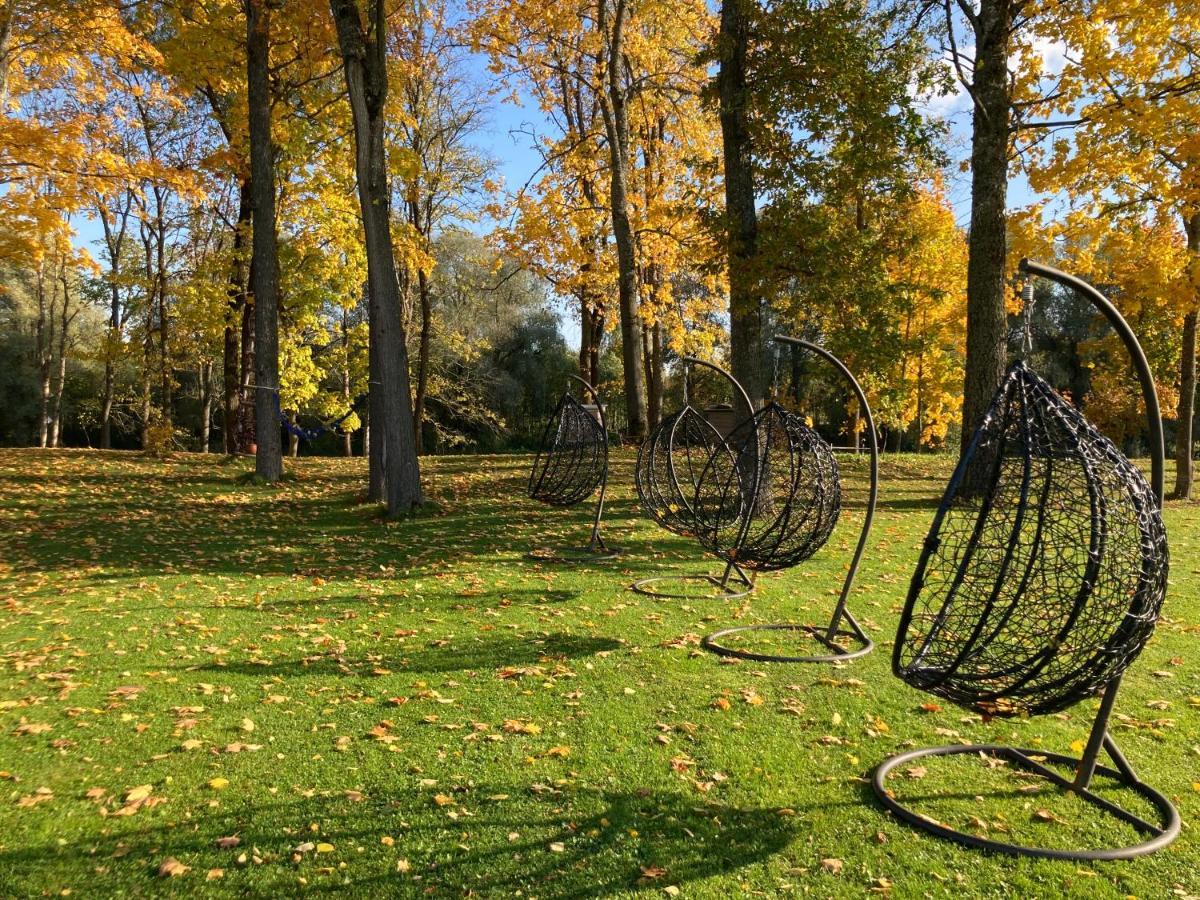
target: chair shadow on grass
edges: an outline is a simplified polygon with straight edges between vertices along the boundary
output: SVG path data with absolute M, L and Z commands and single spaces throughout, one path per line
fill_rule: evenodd
M 0 866 L 13 890 L 32 894 L 45 878 L 61 884 L 72 873 L 88 872 L 89 891 L 151 891 L 158 864 L 170 855 L 192 870 L 178 885 L 199 884 L 208 869 L 224 868 L 223 890 L 244 895 L 286 896 L 295 894 L 297 876 L 308 879 L 307 891 L 364 893 L 369 896 L 464 895 L 513 896 L 520 891 L 543 898 L 590 898 L 641 889 L 661 895 L 662 889 L 732 872 L 762 862 L 784 849 L 797 834 L 797 820 L 771 808 L 747 808 L 705 801 L 694 794 L 502 785 L 474 785 L 452 794 L 452 806 L 433 802 L 434 791 L 403 790 L 354 802 L 342 796 L 264 803 L 253 800 L 204 813 L 202 830 L 130 820 L 83 845 L 48 843 L 31 847 L 12 842 L 0 852 Z M 293 861 L 296 846 L 315 841 L 331 844 L 334 850 L 318 856 L 309 848 Z M 234 857 L 251 847 L 262 864 L 236 867 Z M 218 850 L 216 836 L 239 835 L 240 850 Z M 394 849 L 381 848 L 381 836 L 394 837 Z M 408 872 L 397 873 L 396 860 L 408 860 Z M 309 822 L 321 822 L 319 837 L 310 833 Z
M 258 677 L 346 676 L 351 677 L 368 677 L 381 673 L 416 673 L 431 674 L 464 671 L 486 671 L 508 667 L 552 667 L 557 663 L 620 649 L 623 645 L 616 640 L 603 637 L 552 633 L 532 636 L 460 636 L 445 642 L 430 642 L 428 636 L 412 636 L 387 642 L 378 654 L 351 657 L 332 651 L 318 652 L 298 658 L 257 662 L 243 661 L 187 667 L 193 671 L 230 673 Z

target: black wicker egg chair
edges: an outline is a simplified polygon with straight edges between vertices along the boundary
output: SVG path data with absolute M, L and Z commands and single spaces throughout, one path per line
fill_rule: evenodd
M 569 388 L 563 394 L 547 423 L 529 475 L 527 494 L 533 499 L 551 506 L 570 507 L 582 503 L 599 491 L 589 542 L 585 548 L 534 551 L 530 555 L 543 561 L 576 562 L 615 558 L 621 551 L 606 544 L 600 530 L 608 478 L 608 432 L 604 405 L 596 389 L 581 377 L 569 376 L 583 387 L 592 402 L 589 407 L 574 396 Z
M 723 498 L 705 487 L 703 477 L 714 459 L 733 460 L 735 456 L 721 432 L 702 412 L 691 405 L 688 394 L 689 369 L 698 366 L 710 369 L 725 379 L 746 408 L 753 408 L 748 396 L 733 376 L 719 366 L 686 356 L 683 363 L 684 407 L 660 421 L 640 446 L 635 471 L 635 485 L 642 510 L 664 529 L 684 537 L 698 538 L 707 521 L 735 525 L 741 521 L 743 495 L 739 492 Z M 753 579 L 736 559 L 722 557 L 726 565 L 721 575 L 659 575 L 637 581 L 630 588 L 638 593 L 659 598 L 698 599 L 705 597 L 734 599 L 746 596 L 753 590 Z M 667 582 L 700 583 L 703 593 L 664 592 L 656 586 Z M 725 505 L 716 508 L 714 501 Z
M 1124 859 L 1159 850 L 1177 836 L 1181 823 L 1171 802 L 1139 779 L 1107 730 L 1123 672 L 1138 656 L 1153 632 L 1167 585 L 1168 547 L 1161 514 L 1163 491 L 1163 437 L 1158 400 L 1149 366 L 1132 330 L 1108 300 L 1088 284 L 1049 267 L 1023 260 L 1022 271 L 1049 279 L 1091 300 L 1118 332 L 1133 359 L 1145 401 L 1152 456 L 1151 482 L 1070 405 L 1020 360 L 1012 366 L 951 479 L 922 552 L 902 616 L 893 655 L 894 674 L 910 685 L 991 718 L 1056 713 L 1100 693 L 1099 709 L 1081 757 L 995 745 L 937 747 L 906 752 L 886 761 L 874 772 L 874 790 L 886 807 L 907 822 L 960 844 L 1018 855 L 1068 859 Z M 1133 827 L 1145 840 L 1118 848 L 1059 849 L 1004 842 L 949 827 L 906 807 L 888 785 L 888 774 L 924 758 L 976 753 L 1075 794 L 1097 810 Z M 1161 820 L 1153 824 L 1092 789 L 1097 774 L 1140 796 Z M 1100 750 L 1107 751 L 1113 767 L 1098 765 Z
M 741 565 L 755 571 L 780 570 L 806 561 L 826 543 L 838 519 L 841 507 L 841 484 L 834 449 L 799 417 L 773 402 L 732 433 L 728 442 L 737 454 L 732 470 L 716 472 L 722 492 L 734 491 L 749 480 L 756 503 L 745 506 L 739 530 L 713 522 L 701 538 L 716 554 L 734 554 Z M 878 492 L 878 446 L 872 413 L 862 388 L 839 358 L 815 343 L 779 335 L 773 340 L 809 351 L 830 364 L 848 383 L 866 422 L 870 460 L 870 486 L 863 528 L 828 626 L 792 623 L 763 624 L 723 629 L 703 639 L 702 647 L 720 655 L 763 662 L 841 662 L 865 655 L 873 649 L 873 643 L 846 606 L 871 529 Z M 720 643 L 729 636 L 762 631 L 801 631 L 830 651 L 817 655 L 781 655 L 735 648 Z

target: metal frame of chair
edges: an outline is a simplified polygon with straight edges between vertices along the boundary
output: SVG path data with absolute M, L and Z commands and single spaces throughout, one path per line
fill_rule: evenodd
M 864 522 L 837 602 L 829 623 L 824 626 L 794 623 L 775 623 L 726 628 L 709 635 L 702 640 L 701 646 L 717 655 L 759 662 L 816 663 L 839 663 L 862 657 L 873 650 L 874 643 L 849 610 L 848 602 L 873 524 L 879 489 L 878 444 L 872 411 L 860 384 L 843 362 L 823 347 L 802 339 L 780 335 L 774 338 L 775 342 L 799 347 L 816 355 L 831 365 L 848 383 L 866 422 L 870 460 L 870 486 Z M 788 655 L 772 654 L 729 647 L 720 642 L 728 636 L 760 631 L 787 631 L 804 633 L 826 647 L 830 653 Z
M 584 502 L 599 490 L 589 541 L 586 547 L 531 554 L 535 559 L 560 562 L 585 562 L 617 558 L 622 551 L 605 543 L 601 528 L 609 471 L 609 435 L 604 403 L 597 389 L 580 376 L 572 375 L 568 377 L 581 385 L 595 404 L 598 415 L 594 417 L 567 388 L 546 426 L 541 444 L 530 471 L 527 492 L 530 497 L 550 505 L 568 507 Z M 562 444 L 564 424 L 570 430 L 576 426 L 587 432 L 587 440 L 572 440 L 568 433 L 566 445 Z
M 935 630 L 946 629 L 962 643 L 963 651 L 942 668 L 932 668 L 908 643 L 908 631 L 914 620 L 914 606 L 925 584 L 929 559 L 939 548 L 939 536 L 946 507 L 966 475 L 969 450 L 951 482 L 916 571 L 892 655 L 894 674 L 914 685 L 990 715 L 1051 712 L 1100 689 L 1101 703 L 1080 757 L 994 744 L 945 746 L 913 750 L 890 758 L 875 770 L 872 781 L 875 793 L 886 809 L 910 825 L 966 846 L 1020 856 L 1078 860 L 1126 860 L 1162 849 L 1179 835 L 1180 817 L 1168 798 L 1141 781 L 1107 729 L 1123 675 L 1150 636 L 1166 584 L 1167 548 L 1160 517 L 1164 491 L 1164 441 L 1158 397 L 1149 364 L 1132 329 L 1108 299 L 1086 282 L 1051 267 L 1025 260 L 1019 266 L 1023 275 L 1044 277 L 1089 299 L 1118 333 L 1132 360 L 1144 398 L 1151 445 L 1151 475 L 1148 493 L 1141 475 L 1116 449 L 1095 452 L 1094 465 L 1127 466 L 1116 474 L 1135 483 L 1128 488 L 1134 506 L 1148 498 L 1153 507 L 1137 511 L 1142 560 L 1126 617 L 1112 625 L 1104 647 L 1071 647 L 1071 630 L 1103 574 L 1097 571 L 1107 545 L 1096 543 L 1097 530 L 1106 533 L 1095 517 L 1114 514 L 1103 505 L 1105 493 L 1091 485 L 1088 491 L 1092 514 L 1090 546 L 1074 565 L 1087 567 L 1072 606 L 1040 658 L 1022 649 L 1022 658 L 999 672 L 983 670 L 979 642 L 995 640 L 1000 628 L 1010 627 L 1008 605 L 1017 603 L 1019 595 L 999 596 L 1000 588 L 1023 591 L 1025 574 L 1005 579 L 1016 549 L 1010 541 L 992 598 L 973 627 L 967 616 L 952 622 L 947 611 L 934 618 L 914 640 L 928 646 Z M 959 754 L 982 755 L 1043 778 L 1063 791 L 1073 793 L 1099 812 L 1131 826 L 1146 839 L 1128 846 L 1072 849 L 1017 844 L 959 830 L 920 814 L 900 800 L 888 785 L 888 774 L 919 761 Z M 1092 789 L 1098 773 L 1138 795 L 1158 812 L 1158 823 L 1146 820 Z M 1045 677 L 1054 655 L 1073 652 L 1092 654 L 1082 668 L 1069 659 L 1064 671 L 1049 682 L 1045 692 L 1034 691 L 1035 679 Z M 1023 389 L 1030 373 L 1013 370 L 1002 392 Z M 986 498 L 973 534 L 981 534 L 988 511 Z M 999 609 L 1002 618 L 984 635 L 985 621 Z M 1074 413 L 1092 433 L 1085 436 L 1092 442 L 1101 437 L 1078 413 Z M 1028 486 L 1021 487 L 1020 506 L 1029 505 Z M 1108 754 L 1112 767 L 1099 764 L 1101 750 Z M 1060 458 L 1047 457 L 1047 465 L 1063 465 Z M 1074 769 L 1072 778 L 1052 766 Z M 1054 680 L 1060 682 L 1061 696 L 1053 695 Z M 986 419 L 974 441 L 990 426 Z M 1036 528 L 1043 528 L 1039 509 Z M 995 678 L 1011 680 L 997 686 Z

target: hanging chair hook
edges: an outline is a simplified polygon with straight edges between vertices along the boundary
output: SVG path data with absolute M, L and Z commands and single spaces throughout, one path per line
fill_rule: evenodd
M 1021 292 L 1023 328 L 1023 354 L 1027 356 L 1031 355 L 1033 350 L 1032 320 L 1034 297 L 1034 285 L 1032 277 L 1023 274 Z
M 1129 324 L 1109 299 L 1094 287 L 1083 280 L 1057 269 L 1025 258 L 1020 261 L 1018 269 L 1023 274 L 1042 277 L 1071 289 L 1091 302 L 1103 315 L 1121 339 L 1129 355 L 1142 390 L 1150 439 L 1151 461 L 1151 487 L 1161 509 L 1164 497 L 1165 443 L 1160 406 L 1153 374 L 1143 349 Z

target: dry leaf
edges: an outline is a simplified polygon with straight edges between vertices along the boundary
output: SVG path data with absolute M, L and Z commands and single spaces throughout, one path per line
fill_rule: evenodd
M 191 868 L 183 864 L 173 857 L 169 857 L 161 863 L 157 873 L 159 877 L 178 877 L 187 873 Z

